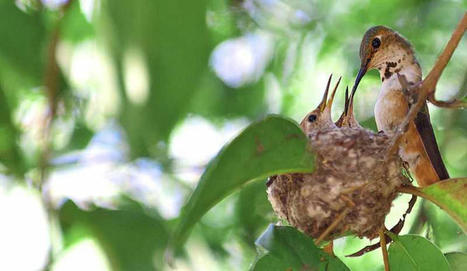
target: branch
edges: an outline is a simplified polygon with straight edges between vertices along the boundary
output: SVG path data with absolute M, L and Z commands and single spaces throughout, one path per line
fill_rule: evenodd
M 463 36 L 467 28 L 467 13 L 464 13 L 463 17 L 453 33 L 448 43 L 432 69 L 422 82 L 412 87 L 409 91 L 413 93 L 419 93 L 417 101 L 410 109 L 406 117 L 396 130 L 396 133 L 389 146 L 389 150 L 388 154 L 391 155 L 398 149 L 399 142 L 410 124 L 424 105 L 426 100 L 430 95 L 434 95 L 436 85 L 442 73 Z
M 386 245 L 387 245 L 386 240 L 385 230 L 384 226 L 379 230 L 380 243 L 382 250 L 384 265 L 385 271 L 390 271 L 389 264 L 388 253 Z
M 436 99 L 433 92 L 428 97 L 428 101 L 429 101 L 433 104 L 439 107 L 444 108 L 463 109 L 467 107 L 467 102 L 462 101 L 457 99 L 455 99 L 451 101 L 441 101 Z

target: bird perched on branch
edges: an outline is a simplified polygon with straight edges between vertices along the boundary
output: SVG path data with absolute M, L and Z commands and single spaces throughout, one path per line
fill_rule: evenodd
M 397 129 L 406 116 L 410 108 L 410 95 L 404 92 L 403 81 L 410 87 L 422 81 L 422 72 L 411 45 L 406 39 L 393 30 L 383 26 L 375 26 L 366 31 L 361 43 L 360 52 L 361 66 L 352 91 L 353 96 L 360 81 L 368 70 L 378 69 L 382 83 L 381 90 L 377 99 L 374 111 L 376 123 L 379 130 L 391 136 Z M 426 103 L 424 107 L 419 111 L 414 121 L 410 123 L 400 143 L 399 154 L 404 161 L 408 163 L 411 171 L 420 186 L 426 186 L 443 179 L 448 179 L 449 175 L 441 157 L 430 120 L 428 109 Z

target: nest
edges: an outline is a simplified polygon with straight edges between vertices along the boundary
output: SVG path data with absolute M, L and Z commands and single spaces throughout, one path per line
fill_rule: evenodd
M 309 143 L 316 154 L 315 171 L 309 174 L 296 173 L 272 176 L 268 182 L 268 197 L 276 214 L 301 231 L 315 238 L 330 240 L 350 233 L 358 236 L 372 239 L 378 236 L 378 232 L 384 224 L 385 217 L 389 213 L 391 205 L 397 194 L 396 189 L 404 183 L 408 182 L 401 159 L 395 154 L 389 156 L 387 150 L 390 140 L 385 134 L 375 133 L 359 126 L 336 127 L 335 125 L 323 125 L 314 127 L 308 132 L 302 121 L 302 128 L 309 138 Z

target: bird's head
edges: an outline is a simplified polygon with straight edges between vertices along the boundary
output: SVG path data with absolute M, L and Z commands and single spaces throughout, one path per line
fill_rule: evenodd
M 361 126 L 356 119 L 354 114 L 353 107 L 354 101 L 354 97 L 353 92 L 349 97 L 348 87 L 346 87 L 345 96 L 345 103 L 344 110 L 339 118 L 334 124 L 338 127 L 346 127 L 359 129 L 363 128 Z
M 329 91 L 330 83 L 331 83 L 332 75 L 331 75 L 328 80 L 324 94 L 322 99 L 320 103 L 316 109 L 307 114 L 300 124 L 304 132 L 308 135 L 323 129 L 335 126 L 331 118 L 331 111 L 332 105 L 337 88 L 340 82 L 341 78 L 340 77 L 334 88 L 329 99 L 327 99 Z
M 360 69 L 356 78 L 353 90 L 354 92 L 366 72 L 373 69 L 378 69 L 382 80 L 389 79 L 393 74 L 398 72 L 405 66 L 415 66 L 419 68 L 418 62 L 416 60 L 411 46 L 408 41 L 395 31 L 384 26 L 375 26 L 367 30 L 361 42 L 360 49 L 360 58 L 361 62 Z

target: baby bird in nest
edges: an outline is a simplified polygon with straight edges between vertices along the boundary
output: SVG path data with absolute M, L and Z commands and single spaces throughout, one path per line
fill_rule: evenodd
M 300 124 L 301 128 L 308 138 L 311 149 L 316 155 L 315 166 L 315 172 L 306 174 L 295 173 L 272 176 L 268 183 L 268 197 L 276 214 L 301 231 L 315 238 L 318 243 L 323 240 L 331 240 L 347 234 L 351 234 L 372 239 L 378 236 L 378 232 L 384 224 L 384 219 L 390 210 L 392 202 L 397 194 L 396 189 L 408 180 L 402 173 L 402 163 L 398 155 L 387 155 L 387 147 L 390 140 L 385 134 L 378 134 L 361 127 L 353 116 L 353 95 L 348 99 L 346 109 L 342 115 L 336 123 L 332 122 L 331 113 L 332 105 L 340 80 L 336 83 L 329 99 L 327 99 L 332 75 L 328 81 L 324 95 L 321 102 L 316 109 L 307 114 Z

